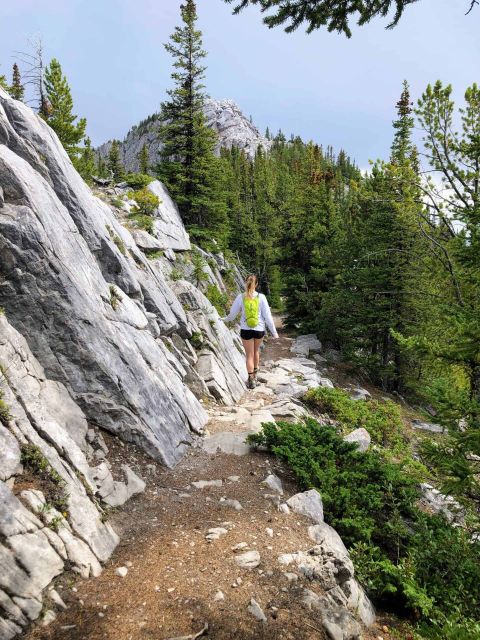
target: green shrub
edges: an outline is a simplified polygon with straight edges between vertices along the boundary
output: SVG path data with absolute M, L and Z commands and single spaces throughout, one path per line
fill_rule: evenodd
M 304 489 L 316 488 L 320 490 L 330 524 L 337 529 L 347 545 L 360 541 L 368 542 L 378 536 L 387 537 L 393 546 L 397 545 L 403 531 L 399 534 L 396 520 L 398 513 L 411 517 L 418 492 L 413 481 L 403 473 L 403 465 L 387 462 L 379 452 L 360 453 L 355 444 L 344 441 L 332 426 L 323 426 L 313 419 L 307 419 L 303 424 L 282 423 L 263 425 L 263 431 L 248 437 L 253 444 L 264 445 L 288 464 Z
M 43 480 L 49 483 L 48 489 L 42 485 L 42 489 L 49 504 L 54 507 L 66 517 L 68 514 L 68 503 L 69 495 L 66 491 L 66 486 L 65 482 L 56 470 L 50 464 L 38 446 L 30 443 L 22 445 L 21 450 L 21 462 L 24 468 L 29 470 L 33 474 L 38 476 Z
M 194 348 L 198 350 L 202 348 L 204 344 L 204 338 L 201 332 L 193 332 L 193 333 L 190 339 L 190 342 Z
M 206 281 L 209 277 L 205 271 L 207 264 L 201 253 L 198 251 L 193 251 L 191 258 L 191 260 L 193 267 L 193 278 L 197 286 L 202 282 Z
M 118 308 L 118 303 L 122 300 L 121 296 L 114 285 L 110 285 L 109 289 L 110 295 L 110 303 L 114 311 Z
M 217 286 L 213 284 L 208 284 L 205 294 L 207 298 L 221 316 L 223 316 L 226 312 L 226 308 L 228 304 L 228 295 L 220 291 Z
M 146 174 L 138 173 L 130 173 L 125 176 L 125 181 L 131 188 L 136 189 L 141 189 L 145 187 L 152 182 L 154 178 Z
M 153 218 L 148 215 L 144 215 L 137 213 L 132 213 L 129 215 L 129 219 L 134 221 L 138 226 L 146 231 L 151 234 L 153 234 L 154 230 Z
M 346 433 L 352 430 L 363 427 L 369 432 L 374 442 L 382 446 L 394 449 L 404 447 L 405 441 L 403 433 L 404 427 L 399 408 L 394 402 L 373 400 L 365 401 L 353 401 L 346 392 L 340 389 L 331 389 L 324 386 L 308 391 L 304 398 L 306 403 L 320 413 L 327 414 L 339 423 L 342 430 Z
M 345 442 L 333 427 L 321 425 L 313 419 L 308 419 L 302 424 L 264 424 L 261 432 L 247 437 L 251 443 L 264 446 L 288 464 L 303 488 L 317 488 L 322 496 L 327 521 L 336 529 L 350 549 L 358 578 L 373 599 L 400 612 L 408 612 L 426 621 L 431 629 L 447 622 L 460 631 L 476 626 L 468 620 L 477 618 L 480 599 L 480 542 L 473 542 L 469 531 L 451 526 L 442 516 L 427 515 L 417 508 L 418 490 L 415 478 L 406 472 L 406 464 L 389 462 L 382 451 L 358 452 L 354 445 Z M 338 411 L 344 408 L 343 400 L 334 395 L 331 406 Z
M 117 247 L 122 255 L 126 256 L 126 248 L 124 243 L 118 235 L 114 235 L 112 239 L 114 243 Z
M 111 205 L 117 208 L 122 208 L 124 204 L 124 202 L 121 198 L 117 197 L 112 197 L 110 200 Z
M 181 270 L 177 268 L 173 268 L 170 273 L 169 276 L 171 280 L 176 281 L 177 281 L 183 278 L 183 274 Z
M 8 423 L 11 417 L 10 415 L 10 411 L 8 406 L 3 399 L 3 394 L 0 390 L 0 423 L 1 423 L 6 426 Z
M 145 188 L 138 191 L 134 191 L 129 193 L 130 198 L 135 201 L 137 209 L 137 213 L 144 215 L 149 216 L 153 215 L 160 203 L 158 196 L 157 196 L 147 189 Z
M 145 253 L 148 259 L 153 260 L 159 259 L 163 257 L 164 253 L 162 250 L 156 250 L 158 249 L 150 250 L 146 249 L 148 250 L 145 250 Z

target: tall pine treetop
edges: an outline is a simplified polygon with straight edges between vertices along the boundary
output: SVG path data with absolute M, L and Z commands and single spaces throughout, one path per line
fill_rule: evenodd
M 45 85 L 46 99 L 48 102 L 48 115 L 44 113 L 41 114 L 44 118 L 57 134 L 64 147 L 71 158 L 74 159 L 78 156 L 78 146 L 85 136 L 86 122 L 86 118 L 80 118 L 76 123 L 77 115 L 73 114 L 73 101 L 69 85 L 66 78 L 63 74 L 61 66 L 55 57 L 45 69 Z
M 394 138 L 391 149 L 391 158 L 392 162 L 402 165 L 407 161 L 411 161 L 416 151 L 411 139 L 411 134 L 414 124 L 413 110 L 410 95 L 408 82 L 404 80 L 403 85 L 403 89 L 399 100 L 396 105 L 398 118 L 392 123 L 395 131 Z
M 163 145 L 161 153 L 162 160 L 157 169 L 159 176 L 167 185 L 178 205 L 183 219 L 189 230 L 197 239 L 203 237 L 213 238 L 222 243 L 225 238 L 226 208 L 222 187 L 221 162 L 215 155 L 216 134 L 205 124 L 204 107 L 205 97 L 203 80 L 206 67 L 202 64 L 207 52 L 203 50 L 201 33 L 196 26 L 197 16 L 196 5 L 193 0 L 189 0 L 181 6 L 182 25 L 176 28 L 165 48 L 173 57 L 173 73 L 174 87 L 168 91 L 169 100 L 162 104 L 161 116 L 163 123 L 160 129 L 160 138 Z

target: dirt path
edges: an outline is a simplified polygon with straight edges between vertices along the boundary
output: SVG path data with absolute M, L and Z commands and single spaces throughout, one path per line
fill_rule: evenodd
M 297 487 L 287 472 L 271 457 L 258 453 L 238 456 L 221 453 L 209 455 L 199 448 L 194 450 L 172 471 L 163 469 L 131 448 L 110 437 L 108 444 L 115 460 L 128 462 L 148 483 L 145 493 L 129 501 L 122 510 L 111 515 L 112 524 L 121 536 L 121 543 L 99 578 L 83 580 L 71 573 L 60 578 L 54 586 L 67 606 L 48 627 L 33 629 L 28 636 L 31 640 L 63 639 L 160 640 L 189 637 L 209 626 L 203 637 L 211 640 L 230 639 L 260 639 L 317 640 L 325 638 L 318 612 L 301 606 L 300 597 L 305 587 L 322 594 L 319 587 L 300 576 L 288 579 L 284 572 L 292 570 L 278 565 L 279 554 L 310 548 L 312 543 L 307 534 L 308 521 L 298 515 L 281 513 L 276 505 L 263 495 L 272 492 L 261 483 L 271 471 L 282 477 L 286 496 L 296 493 Z M 290 340 L 282 330 L 279 341 L 269 341 L 262 357 L 264 361 L 290 356 Z M 247 549 L 259 551 L 261 564 L 251 569 L 239 568 L 235 557 Z M 271 396 L 257 392 L 247 392 L 239 405 L 259 404 L 267 407 Z M 248 609 L 253 597 L 266 615 L 266 622 L 258 621 Z M 221 480 L 223 485 L 200 489 L 191 483 L 200 480 Z M 207 540 L 208 530 L 220 527 L 225 531 L 218 539 Z M 240 501 L 241 511 L 226 505 L 223 498 Z M 129 571 L 124 578 L 115 574 L 118 567 L 126 567 Z M 237 553 L 232 548 L 243 542 L 246 547 Z M 377 638 L 376 632 L 363 638 Z

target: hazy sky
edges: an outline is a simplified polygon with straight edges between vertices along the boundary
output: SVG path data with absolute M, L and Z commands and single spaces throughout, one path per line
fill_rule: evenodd
M 429 82 L 439 79 L 454 86 L 456 97 L 461 98 L 467 85 L 480 80 L 480 6 L 466 17 L 469 0 L 422 0 L 408 8 L 399 26 L 390 32 L 384 29 L 386 22 L 379 19 L 355 31 L 351 39 L 322 30 L 307 35 L 300 29 L 293 34 L 286 34 L 280 29 L 269 30 L 260 22 L 258 8 L 250 8 L 238 16 L 231 16 L 231 7 L 220 0 L 198 0 L 199 22 L 204 35 L 204 45 L 208 52 L 207 89 L 213 97 L 234 99 L 247 116 L 251 115 L 260 129 L 282 130 L 338 149 L 343 148 L 364 168 L 370 159 L 387 155 L 392 135 L 391 122 L 395 114 L 394 106 L 404 77 L 411 83 L 412 97 L 417 98 Z M 55 56 L 60 60 L 72 88 L 76 112 L 88 118 L 88 131 L 95 145 L 113 137 L 122 138 L 133 124 L 156 110 L 170 84 L 170 59 L 163 46 L 179 19 L 180 0 L 0 0 L 0 72 L 9 75 L 14 52 L 26 48 L 29 36 L 41 34 L 48 59 Z

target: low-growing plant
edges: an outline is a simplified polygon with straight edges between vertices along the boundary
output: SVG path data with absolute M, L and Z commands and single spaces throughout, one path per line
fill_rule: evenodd
M 148 259 L 153 260 L 159 259 L 163 257 L 164 253 L 162 250 L 146 250 L 145 252 Z
M 151 234 L 155 233 L 154 232 L 154 219 L 149 215 L 145 215 L 138 213 L 131 213 L 128 218 L 133 221 L 137 224 L 137 226 Z
M 347 442 L 337 433 L 334 427 L 321 425 L 316 420 L 309 418 L 304 423 L 296 424 L 282 422 L 265 424 L 261 432 L 247 437 L 252 444 L 265 446 L 290 466 L 304 489 L 316 488 L 320 490 L 329 522 L 338 529 L 347 545 L 361 540 L 368 543 L 378 532 L 382 537 L 391 532 L 391 545 L 398 545 L 398 533 L 389 530 L 392 524 L 392 518 L 399 512 L 405 516 L 411 516 L 413 507 L 418 494 L 414 481 L 403 473 L 403 466 L 387 462 L 379 451 L 359 452 L 356 444 Z
M 181 270 L 175 267 L 171 270 L 171 271 L 169 275 L 170 279 L 174 281 L 177 281 L 183 278 L 183 274 Z
M 49 484 L 48 495 L 46 495 L 48 507 L 44 507 L 46 511 L 52 506 L 59 511 L 66 517 L 68 514 L 68 503 L 69 495 L 66 491 L 66 483 L 60 475 L 49 462 L 38 446 L 30 443 L 21 446 L 21 462 L 23 467 Z
M 160 199 L 154 194 L 146 188 L 143 188 L 138 191 L 134 191 L 129 193 L 130 198 L 135 201 L 138 214 L 150 216 L 153 215 L 160 203 Z
M 320 413 L 327 414 L 339 423 L 342 430 L 346 432 L 363 427 L 368 431 L 374 442 L 384 447 L 401 449 L 405 444 L 404 427 L 399 407 L 393 401 L 379 401 L 375 400 L 359 401 L 351 399 L 345 391 L 337 388 L 319 387 L 308 391 L 304 398 L 306 403 Z
M 193 267 L 193 278 L 197 287 L 199 286 L 201 282 L 205 282 L 208 278 L 205 268 L 207 264 L 201 253 L 195 249 L 192 254 L 191 259 Z
M 0 421 L 3 425 L 7 426 L 9 421 L 11 417 L 10 414 L 10 410 L 8 406 L 3 399 L 3 393 L 0 389 Z
M 48 524 L 48 525 L 53 531 L 57 532 L 60 528 L 60 527 L 63 523 L 64 519 L 63 516 L 59 515 L 52 518 Z
M 205 295 L 210 302 L 215 308 L 219 314 L 219 315 L 223 316 L 226 312 L 226 308 L 228 303 L 228 296 L 226 293 L 222 293 L 219 289 L 215 284 L 210 284 L 206 287 Z
M 190 338 L 190 342 L 194 348 L 198 350 L 202 348 L 204 345 L 204 338 L 201 332 L 193 332 L 192 336 Z
M 419 493 L 416 479 L 407 472 L 405 464 L 388 461 L 382 451 L 359 452 L 354 445 L 345 442 L 332 426 L 323 426 L 311 418 L 300 424 L 283 423 L 263 424 L 261 433 L 249 435 L 248 439 L 252 444 L 264 446 L 288 465 L 304 489 L 316 488 L 321 493 L 327 522 L 335 528 L 350 549 L 358 578 L 373 599 L 399 612 L 409 612 L 432 628 L 447 620 L 457 629 L 467 628 L 477 616 L 480 599 L 480 542 L 472 540 L 470 531 L 453 526 L 442 516 L 425 514 L 417 506 Z
M 121 296 L 114 285 L 110 285 L 109 289 L 110 293 L 110 305 L 112 306 L 113 310 L 116 310 L 120 301 L 122 300 Z
M 124 202 L 121 198 L 117 197 L 112 197 L 110 200 L 111 205 L 117 208 L 122 208 L 124 204 Z
M 114 243 L 117 247 L 122 255 L 126 256 L 126 247 L 124 243 L 119 236 L 115 234 L 112 239 Z
M 134 189 L 141 189 L 145 187 L 155 179 L 153 177 L 146 174 L 138 173 L 130 173 L 125 176 L 125 181 L 127 185 Z

